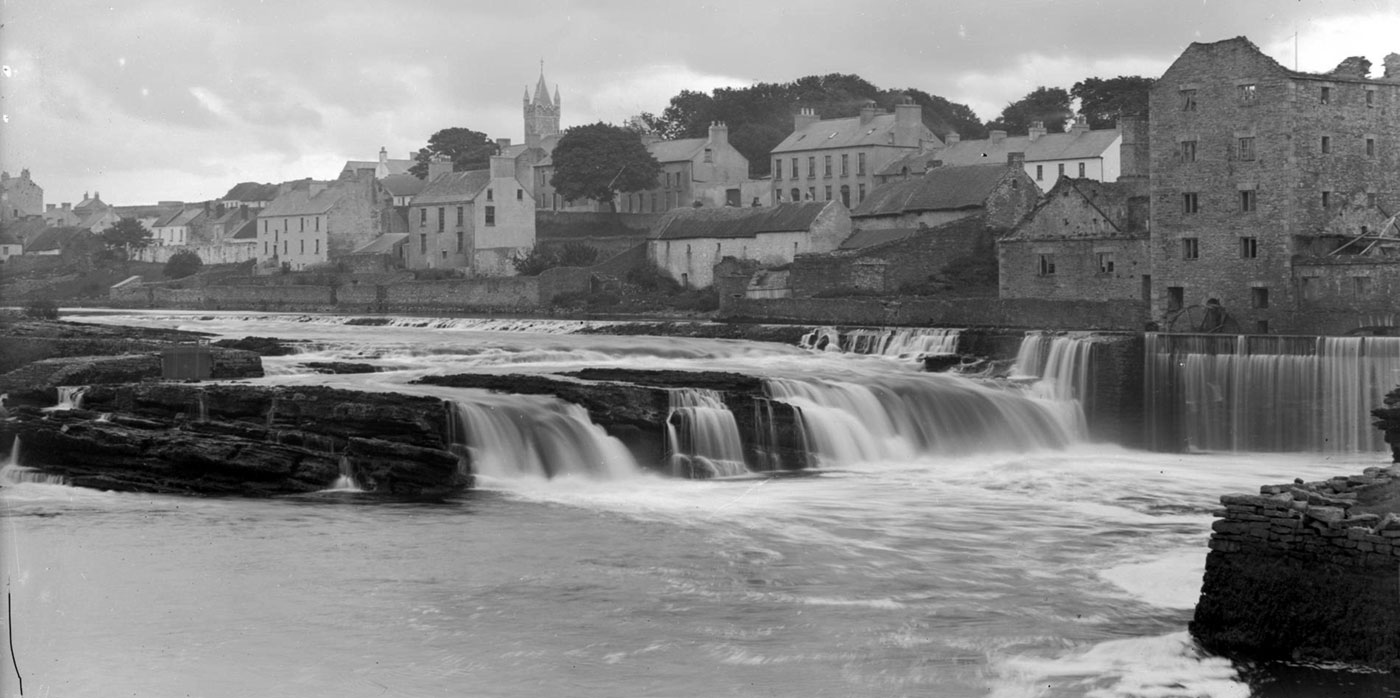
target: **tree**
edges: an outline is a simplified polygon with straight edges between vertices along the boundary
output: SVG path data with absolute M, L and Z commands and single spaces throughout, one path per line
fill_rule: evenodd
M 598 256 L 597 249 L 579 242 L 570 242 L 558 247 L 541 247 L 537 245 L 524 255 L 515 257 L 512 261 L 517 272 L 524 276 L 535 276 L 550 268 L 561 267 L 586 267 L 594 264 Z
M 124 256 L 130 249 L 140 249 L 146 247 L 151 241 L 151 234 L 136 218 L 126 217 L 101 232 L 100 237 L 107 250 L 113 252 L 121 252 Z
M 427 147 L 420 149 L 415 156 L 416 164 L 409 169 L 410 173 L 421 179 L 426 179 L 430 162 L 437 158 L 445 158 L 451 161 L 457 171 L 477 170 L 489 167 L 490 157 L 499 153 L 499 147 L 484 133 L 461 127 L 453 127 L 440 130 L 430 137 Z
M 182 250 L 173 254 L 166 263 L 163 274 L 166 278 L 173 279 L 185 278 L 199 272 L 203 265 L 202 259 L 195 252 L 188 250 Z
M 639 192 L 655 187 L 662 168 L 633 130 L 600 122 L 594 124 L 571 127 L 561 137 L 552 155 L 555 172 L 549 183 L 566 200 L 592 199 L 609 203 L 615 211 L 615 192 Z
M 989 129 L 1000 129 L 1016 135 L 1025 134 L 1033 122 L 1040 121 L 1049 133 L 1063 132 L 1066 120 L 1074 113 L 1070 107 L 1071 101 L 1069 93 L 1062 88 L 1050 88 L 1041 86 L 1017 101 L 1009 104 L 1004 108 L 998 120 L 987 124 Z
M 1114 127 L 1120 115 L 1147 115 L 1150 89 L 1154 80 L 1138 76 L 1120 76 L 1110 79 L 1088 78 L 1074 84 L 1070 91 L 1071 95 L 1080 102 L 1079 113 L 1086 117 L 1090 128 L 1099 129 Z

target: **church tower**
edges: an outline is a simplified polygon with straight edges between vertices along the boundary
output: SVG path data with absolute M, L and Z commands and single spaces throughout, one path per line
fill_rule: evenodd
M 543 140 L 549 136 L 556 136 L 560 134 L 560 122 L 561 104 L 557 84 L 552 99 L 549 93 L 543 73 L 543 61 L 541 61 L 540 76 L 532 98 L 527 88 L 523 101 L 524 132 L 526 146 L 530 148 L 540 147 Z

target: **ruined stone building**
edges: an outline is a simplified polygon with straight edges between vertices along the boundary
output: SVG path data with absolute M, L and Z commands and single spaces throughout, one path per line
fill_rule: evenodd
M 1245 332 L 1341 332 L 1367 325 L 1398 325 L 1394 292 L 1400 289 L 1400 235 L 1391 218 L 1400 207 L 1400 54 L 1387 57 L 1383 75 L 1372 77 L 1365 58 L 1348 58 L 1329 73 L 1305 73 L 1287 69 L 1243 37 L 1216 42 L 1191 44 L 1157 81 L 1150 92 L 1151 312 L 1169 330 L 1177 317 L 1215 297 Z
M 0 221 L 13 220 L 29 216 L 38 216 L 44 214 L 43 189 L 32 180 L 28 168 L 22 170 L 19 177 L 11 177 L 8 172 L 0 172 Z
M 855 209 L 877 184 L 876 175 L 892 162 L 906 155 L 940 147 L 944 144 L 922 123 L 922 107 L 906 98 L 903 103 L 896 105 L 895 113 L 881 113 L 873 104 L 863 107 L 858 117 L 821 120 L 812 108 L 804 108 L 794 116 L 794 131 L 771 151 L 772 165 L 772 197 L 775 202 L 839 200 L 848 208 Z

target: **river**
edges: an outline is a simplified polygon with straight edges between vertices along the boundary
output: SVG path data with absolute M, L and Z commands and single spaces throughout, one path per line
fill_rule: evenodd
M 577 323 L 451 321 L 432 326 L 350 326 L 330 317 L 157 312 L 92 316 L 88 321 L 306 339 L 313 353 L 266 359 L 268 382 L 424 392 L 470 404 L 510 399 L 478 391 L 403 385 L 424 373 L 561 371 L 595 366 L 735 370 L 807 384 L 896 387 L 927 384 L 1038 409 L 1046 439 L 994 436 L 1023 423 L 992 425 L 949 448 L 936 439 L 912 442 L 897 417 L 882 427 L 868 409 L 852 413 L 835 441 L 865 445 L 828 454 L 821 467 L 801 476 L 681 480 L 627 464 L 547 478 L 502 464 L 480 478 L 479 488 L 442 503 L 391 503 L 344 492 L 275 500 L 224 500 L 114 493 L 27 482 L 3 488 L 3 561 L 14 655 L 26 696 L 925 696 L 1284 696 L 1397 694 L 1400 684 L 1386 676 L 1305 667 L 1243 666 L 1196 651 L 1186 632 L 1200 585 L 1212 514 L 1222 493 L 1254 491 L 1262 484 L 1354 473 L 1386 460 L 1382 454 L 1153 453 L 1086 441 L 1063 404 L 962 378 L 924 375 L 908 357 L 860 355 L 740 341 L 571 334 Z M 296 366 L 307 360 L 362 360 L 392 371 L 339 377 L 305 373 Z M 18 695 L 15 666 L 0 672 L 0 694 Z

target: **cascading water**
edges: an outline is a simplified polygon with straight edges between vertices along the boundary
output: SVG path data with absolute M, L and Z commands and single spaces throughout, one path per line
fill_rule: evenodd
M 992 450 L 1024 451 L 1040 448 L 1061 448 L 1083 438 L 1082 421 L 1074 404 L 1035 398 L 954 376 L 928 374 L 896 378 L 882 377 L 865 384 L 814 379 L 768 379 L 764 385 L 772 399 L 794 406 L 800 415 L 807 451 L 818 464 L 826 467 L 881 460 L 903 460 L 930 453 L 953 455 Z
M 739 430 L 734 415 L 724 403 L 721 394 L 714 390 L 688 388 L 669 391 L 670 414 L 667 419 L 668 444 L 672 472 L 679 475 L 706 473 L 711 477 L 730 477 L 747 473 Z
M 904 328 L 854 329 L 843 332 L 831 327 L 815 328 L 803 337 L 799 344 L 805 348 L 849 353 L 894 356 L 936 355 L 947 355 L 956 353 L 961 329 L 937 328 Z
M 1364 452 L 1385 449 L 1381 433 L 1370 426 L 1369 409 L 1382 404 L 1384 394 L 1400 383 L 1400 337 L 1299 337 L 1148 334 L 1147 339 L 1147 388 L 1152 447 L 1162 450 Z
M 609 479 L 633 476 L 640 470 L 625 445 L 592 422 L 585 408 L 552 398 L 515 395 L 488 395 L 475 399 L 454 401 L 460 424 L 460 436 L 454 437 L 467 446 L 476 475 L 499 478 L 539 477 L 548 478 L 570 475 Z
M 343 455 L 339 461 L 340 467 L 340 474 L 333 484 L 330 489 L 334 491 L 362 492 L 366 491 L 358 484 L 353 475 L 353 469 L 348 458 Z
M 12 485 L 28 483 L 35 484 L 66 485 L 66 481 L 62 476 L 46 474 L 31 468 L 20 465 L 21 445 L 20 439 L 17 435 L 12 443 L 10 451 L 4 462 L 0 466 L 0 485 Z
M 57 404 L 52 407 L 44 408 L 49 411 L 54 411 L 80 409 L 82 406 L 83 397 L 89 386 L 57 386 Z
M 1027 334 L 1023 340 L 1011 371 L 1011 378 L 1023 380 L 1033 379 L 1028 388 L 1033 396 L 1072 405 L 1081 430 L 1085 429 L 1085 418 L 1091 396 L 1090 381 L 1094 344 L 1086 337 L 1066 335 L 1055 336 L 1035 332 Z

